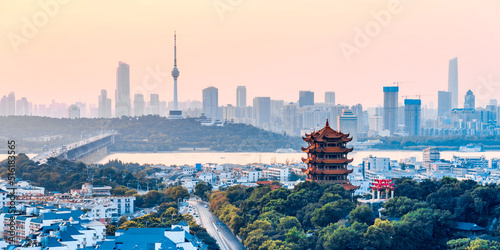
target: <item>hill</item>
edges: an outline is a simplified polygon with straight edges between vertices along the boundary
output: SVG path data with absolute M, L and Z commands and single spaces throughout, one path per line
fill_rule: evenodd
M 299 149 L 303 142 L 299 137 L 291 137 L 266 131 L 249 125 L 241 124 L 226 124 L 222 127 L 214 126 L 204 126 L 194 119 L 170 120 L 163 117 L 155 116 L 127 117 L 107 119 L 102 118 L 94 119 L 63 119 L 43 117 L 31 117 L 11 116 L 9 117 L 0 117 L 0 138 L 18 140 L 22 151 L 38 153 L 46 143 L 49 147 L 56 144 L 77 141 L 82 137 L 90 136 L 101 131 L 115 130 L 119 133 L 115 140 L 115 144 L 110 147 L 109 151 L 172 151 L 182 148 L 208 148 L 215 151 L 238 152 L 272 152 L 279 148 L 288 148 Z

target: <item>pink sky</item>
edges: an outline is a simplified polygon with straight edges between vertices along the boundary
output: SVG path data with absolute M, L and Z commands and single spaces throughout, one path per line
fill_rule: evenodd
M 201 100 L 202 89 L 212 85 L 219 89 L 219 105 L 235 104 L 236 85 L 246 85 L 249 105 L 255 96 L 266 96 L 291 102 L 297 100 L 299 90 L 315 91 L 316 102 L 324 101 L 324 91 L 336 91 L 337 103 L 370 106 L 382 104 L 382 87 L 396 81 L 411 81 L 400 85 L 400 96 L 420 94 L 424 103 L 432 102 L 437 106 L 437 90 L 447 90 L 448 60 L 458 56 L 459 72 L 459 105 L 463 104 L 463 96 L 469 88 L 478 93 L 476 103 L 482 105 L 492 98 L 500 99 L 500 88 L 493 82 L 500 82 L 500 6 L 499 0 L 470 1 L 400 0 L 397 11 L 389 12 L 391 4 L 398 7 L 397 2 L 381 0 L 308 0 L 194 0 L 190 1 L 172 0 L 59 0 L 45 0 L 39 1 L 58 3 L 48 11 L 34 1 L 0 0 L 0 96 L 15 90 L 17 97 L 27 97 L 30 102 L 47 104 L 54 100 L 70 104 L 79 101 L 95 104 L 102 88 L 113 98 L 116 85 L 115 72 L 120 60 L 131 65 L 131 92 L 139 90 L 146 94 L 159 93 L 161 100 L 173 101 L 173 82 L 170 72 L 173 66 L 173 31 L 178 31 L 179 100 Z M 357 28 L 362 30 L 377 21 L 371 11 L 389 13 L 391 19 L 367 43 L 348 59 L 341 50 L 341 44 L 353 45 Z M 28 33 L 31 37 L 23 35 L 23 19 L 37 19 L 37 34 Z M 149 71 L 158 67 L 162 73 L 158 82 L 149 80 Z M 492 79 L 493 83 L 481 83 L 480 78 Z M 225 12 L 218 11 L 215 6 L 227 7 Z

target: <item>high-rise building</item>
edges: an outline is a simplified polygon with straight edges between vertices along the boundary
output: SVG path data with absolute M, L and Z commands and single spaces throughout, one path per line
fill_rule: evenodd
M 325 103 L 331 105 L 335 105 L 335 92 L 325 92 Z
M 179 110 L 178 105 L 177 86 L 177 79 L 180 73 L 177 67 L 176 50 L 176 33 L 174 33 L 174 67 L 172 71 L 172 76 L 174 79 L 174 109 L 169 111 L 169 119 L 181 119 L 183 118 L 182 114 L 182 110 Z
M 458 108 L 458 69 L 457 56 L 449 61 L 449 65 L 448 86 L 448 90 L 451 94 L 451 108 Z
M 11 116 L 15 115 L 16 108 L 15 105 L 16 105 L 15 94 L 14 92 L 10 92 L 8 96 L 7 109 L 8 113 L 7 115 Z
M 449 117 L 451 109 L 451 92 L 445 91 L 438 91 L 438 116 L 441 117 Z
M 80 118 L 87 117 L 87 114 L 86 103 L 80 102 L 76 102 L 75 105 L 78 106 L 78 107 L 80 111 Z
M 342 111 L 342 115 L 338 117 L 337 123 L 338 131 L 343 133 L 345 134 L 349 134 L 352 138 L 352 142 L 357 142 L 358 136 L 358 124 L 357 120 L 358 120 L 357 116 L 349 109 L 343 109 Z
M 404 100 L 405 108 L 405 114 L 404 118 L 405 122 L 405 132 L 410 136 L 416 136 L 420 135 L 420 131 L 421 125 L 420 126 L 421 114 L 421 100 L 419 99 L 406 99 Z
M 314 92 L 308 91 L 300 91 L 299 94 L 299 107 L 308 106 L 313 106 L 314 104 Z
M 98 117 L 103 118 L 111 118 L 112 115 L 110 114 L 112 113 L 111 108 L 111 99 L 107 98 L 107 91 L 103 89 L 101 90 L 101 94 L 98 99 Z
M 389 86 L 387 87 L 383 87 L 384 97 L 384 115 L 383 113 L 384 121 L 384 129 L 389 130 L 391 134 L 397 133 L 398 123 L 398 102 L 399 86 Z
M 80 118 L 81 114 L 80 113 L 80 109 L 78 105 L 74 104 L 71 104 L 68 110 L 68 117 L 71 119 L 76 119 Z
M 140 94 L 135 94 L 134 97 L 134 116 L 143 116 L 145 113 L 145 106 L 144 95 Z
M 246 86 L 238 86 L 236 92 L 236 106 L 239 107 L 246 107 L 247 103 L 246 105 Z
M 129 65 L 123 62 L 119 62 L 119 65 L 117 69 L 117 77 L 116 75 L 117 82 L 115 96 L 115 117 L 127 116 L 131 116 L 131 111 L 130 88 L 130 69 Z
M 160 107 L 159 94 L 150 94 L 150 98 L 149 107 L 148 106 L 149 111 L 148 114 L 155 115 L 160 115 Z
M 29 104 L 26 97 L 22 97 L 22 98 L 16 101 L 16 115 L 19 116 L 26 116 L 30 115 L 30 109 Z
M 207 118 L 208 119 L 212 120 L 212 122 L 216 121 L 218 117 L 218 89 L 214 87 L 209 87 L 204 89 L 203 90 L 203 112 Z
M 4 96 L 3 96 L 0 101 L 0 116 L 7 116 L 8 114 L 8 97 Z
M 270 124 L 271 118 L 271 101 L 270 97 L 255 97 L 253 100 L 253 112 L 254 124 L 256 127 L 268 129 Z
M 475 109 L 475 97 L 472 91 L 470 90 L 468 90 L 465 96 L 464 105 L 464 109 Z
M 295 103 L 289 103 L 284 106 L 284 130 L 287 135 L 292 136 L 296 136 L 300 134 L 299 120 L 299 116 L 297 104 Z
M 440 153 L 438 148 L 430 147 L 428 148 L 423 149 L 423 162 L 424 168 L 429 169 L 429 164 L 440 160 Z

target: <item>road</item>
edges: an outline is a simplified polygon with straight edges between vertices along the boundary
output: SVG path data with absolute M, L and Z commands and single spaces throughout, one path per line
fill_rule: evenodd
M 189 204 L 194 206 L 199 217 L 195 217 L 196 221 L 203 227 L 207 230 L 207 231 L 217 242 L 221 250 L 244 250 L 245 248 L 227 226 L 219 220 L 216 216 L 212 215 L 208 208 L 205 208 L 206 203 L 190 200 Z

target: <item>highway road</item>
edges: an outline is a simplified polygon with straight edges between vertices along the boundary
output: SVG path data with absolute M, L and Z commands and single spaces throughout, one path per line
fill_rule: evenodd
M 205 228 L 210 235 L 216 240 L 221 250 L 244 250 L 245 248 L 227 226 L 223 223 L 215 216 L 204 206 L 209 204 L 200 201 L 196 201 L 190 200 L 189 204 L 194 206 L 199 217 L 195 217 L 195 219 L 201 226 Z

